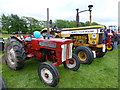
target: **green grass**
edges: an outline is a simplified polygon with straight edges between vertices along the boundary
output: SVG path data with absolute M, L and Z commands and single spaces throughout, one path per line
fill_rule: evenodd
M 90 65 L 81 65 L 80 69 L 77 71 L 72 71 L 64 68 L 63 65 L 58 66 L 57 68 L 60 74 L 60 81 L 56 88 L 117 88 L 118 86 L 118 49 L 116 49 L 112 51 L 108 51 L 104 57 L 102 58 L 95 58 L 93 63 Z M 9 66 L 5 65 L 2 65 L 2 74 L 6 82 L 8 87 L 11 88 L 52 88 L 48 86 L 43 84 L 39 79 L 37 72 L 38 67 L 40 63 L 41 62 L 36 61 L 32 59 L 31 59 L 27 61 L 26 61 L 24 69 L 18 71 L 14 71 L 7 67 Z
M 11 36 L 15 36 L 17 35 L 7 34 L 0 34 L 0 37 L 7 38 Z
M 83 63 L 78 71 L 73 71 L 66 69 L 65 69 L 63 65 L 58 66 L 57 68 L 60 74 L 60 81 L 58 85 L 54 88 L 117 88 L 118 86 L 118 49 L 114 49 L 113 51 L 108 51 L 104 57 L 102 58 L 95 58 L 92 64 L 90 65 L 83 65 Z M 40 64 L 40 62 L 33 59 L 32 59 L 25 61 L 25 65 L 23 69 L 18 71 L 14 71 L 12 70 L 6 65 L 0 63 L 0 67 L 2 67 L 2 70 L 0 70 L 0 74 L 2 71 L 2 75 L 5 80 L 8 87 L 9 88 L 52 88 L 42 83 L 39 79 L 37 71 Z M 0 52 L 0 57 L 2 56 L 2 52 Z M 120 44 L 119 46 L 119 51 L 120 49 Z

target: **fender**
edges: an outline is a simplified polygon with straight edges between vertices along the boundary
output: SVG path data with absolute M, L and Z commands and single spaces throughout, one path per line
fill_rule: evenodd
M 12 38 L 16 39 L 22 43 L 22 41 L 19 37 L 15 36 L 12 36 L 7 39 L 12 39 Z

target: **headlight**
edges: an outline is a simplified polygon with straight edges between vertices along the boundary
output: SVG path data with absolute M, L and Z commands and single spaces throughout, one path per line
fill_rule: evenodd
M 92 38 L 96 38 L 97 35 L 96 34 L 92 34 Z

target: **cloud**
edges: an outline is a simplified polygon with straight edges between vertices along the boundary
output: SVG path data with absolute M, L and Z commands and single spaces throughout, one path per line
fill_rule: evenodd
M 118 7 L 118 25 L 120 28 L 120 2 L 119 0 Z
M 0 14 L 4 13 L 5 14 L 10 14 L 12 13 L 17 14 L 21 16 L 26 16 L 33 17 L 40 20 L 46 20 L 46 8 L 49 8 L 50 10 L 50 19 L 56 20 L 57 19 L 74 20 L 75 20 L 76 14 L 76 8 L 80 8 L 78 9 L 81 10 L 79 11 L 88 9 L 88 5 L 92 4 L 93 5 L 92 12 L 92 17 L 93 21 L 98 22 L 100 23 L 109 25 L 110 24 L 117 24 L 118 22 L 118 1 L 120 0 L 0 0 Z M 89 12 L 85 12 L 80 14 L 80 21 L 82 21 L 84 22 L 89 20 Z

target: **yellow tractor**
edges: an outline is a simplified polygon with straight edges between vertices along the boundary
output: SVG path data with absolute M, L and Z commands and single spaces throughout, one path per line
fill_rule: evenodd
M 96 25 L 94 26 L 87 26 L 83 27 L 69 28 L 61 28 L 63 29 L 55 28 L 51 28 L 50 31 L 50 36 L 52 37 L 63 38 L 72 39 L 73 41 L 73 50 L 76 55 L 78 55 L 79 58 L 81 63 L 84 64 L 91 64 L 94 58 L 97 57 L 103 57 L 105 55 L 106 51 L 105 43 L 103 43 L 104 31 L 104 26 L 100 25 Z M 41 32 L 41 33 L 43 36 L 46 35 L 47 29 L 43 29 Z

